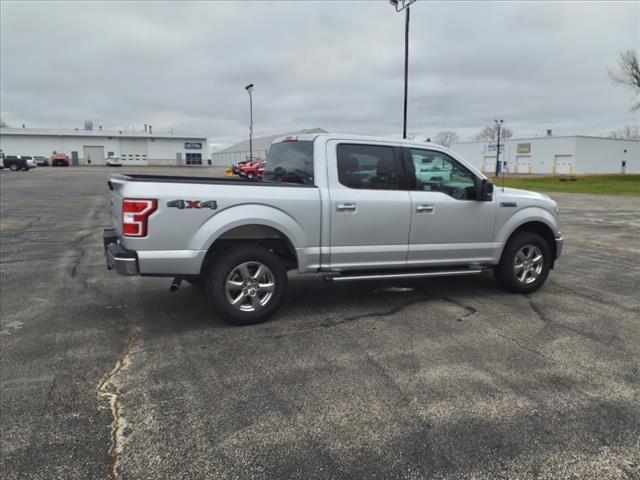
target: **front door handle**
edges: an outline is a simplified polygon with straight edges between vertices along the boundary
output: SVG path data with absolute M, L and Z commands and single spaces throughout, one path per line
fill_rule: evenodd
M 352 203 L 339 203 L 336 205 L 337 211 L 348 211 L 355 212 L 356 210 L 356 204 Z
M 418 212 L 422 212 L 433 213 L 434 211 L 434 206 L 431 204 L 422 204 L 416 206 L 416 211 Z

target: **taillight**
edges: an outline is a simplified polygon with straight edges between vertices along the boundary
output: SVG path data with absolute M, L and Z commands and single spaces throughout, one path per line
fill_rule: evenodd
M 128 199 L 124 198 L 122 205 L 122 213 L 123 235 L 129 237 L 143 237 L 147 235 L 148 227 L 148 218 L 157 208 L 157 199 Z

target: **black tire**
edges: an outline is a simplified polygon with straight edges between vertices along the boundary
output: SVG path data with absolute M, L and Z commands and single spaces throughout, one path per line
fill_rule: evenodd
M 247 178 L 250 180 L 253 180 L 255 176 L 252 172 L 250 172 L 247 174 Z
M 15 172 L 19 170 L 18 165 L 16 163 L 12 163 L 9 168 L 11 171 Z
M 279 258 L 271 252 L 259 246 L 239 246 L 224 251 L 216 261 L 212 262 L 205 275 L 205 292 L 210 302 L 225 320 L 235 325 L 249 325 L 264 322 L 278 310 L 286 298 L 288 278 L 285 268 Z M 227 279 L 234 273 L 239 272 L 238 267 L 248 263 L 249 273 L 254 274 L 257 270 L 250 270 L 260 264 L 265 267 L 263 279 L 270 278 L 272 285 L 269 292 L 256 286 L 239 287 L 231 292 L 227 292 Z M 240 298 L 240 307 L 234 307 L 226 296 Z M 266 299 L 264 305 L 254 306 L 254 302 L 260 303 Z M 241 283 L 242 277 L 231 277 Z M 248 293 L 254 295 L 243 295 L 243 287 Z M 261 284 L 266 286 L 269 281 Z
M 507 242 L 499 265 L 494 268 L 494 276 L 501 287 L 509 291 L 517 293 L 530 293 L 536 291 L 545 281 L 549 272 L 552 260 L 551 248 L 542 236 L 532 232 L 522 232 L 515 235 Z M 534 261 L 538 255 L 542 255 L 542 263 L 538 270 L 538 263 Z M 525 265 L 525 267 L 516 269 L 516 257 L 520 254 L 518 265 Z M 527 259 L 527 254 L 531 251 L 531 258 Z M 523 278 L 519 278 L 522 274 Z

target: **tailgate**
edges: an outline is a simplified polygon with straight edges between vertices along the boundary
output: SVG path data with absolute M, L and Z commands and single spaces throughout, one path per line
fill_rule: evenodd
M 110 198 L 110 210 L 111 222 L 115 229 L 118 237 L 122 237 L 122 203 L 124 187 L 128 181 L 128 178 L 124 175 L 112 175 L 109 179 L 107 183 L 109 187 L 111 195 Z

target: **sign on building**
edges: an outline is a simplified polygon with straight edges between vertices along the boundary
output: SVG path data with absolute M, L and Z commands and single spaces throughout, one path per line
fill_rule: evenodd
M 517 144 L 517 153 L 520 154 L 527 154 L 531 153 L 531 144 L 529 143 L 521 143 Z

